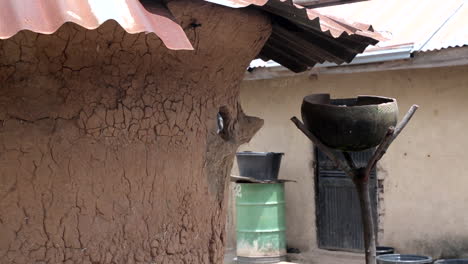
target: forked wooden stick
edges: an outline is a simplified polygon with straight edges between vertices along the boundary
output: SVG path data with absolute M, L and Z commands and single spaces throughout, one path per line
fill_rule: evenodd
M 366 170 L 367 173 L 371 173 L 370 172 L 376 164 L 384 155 L 391 144 L 407 125 L 419 107 L 418 105 L 413 105 L 409 110 L 404 117 L 400 122 L 395 128 L 389 128 L 389 129 L 385 138 L 374 153 L 367 165 Z
M 322 151 L 334 164 L 348 175 L 354 175 L 352 169 L 345 163 L 341 160 L 325 145 L 311 132 L 307 129 L 303 123 L 296 117 L 292 117 L 291 120 L 297 127 L 300 131 L 301 131 L 312 141 L 314 145 Z
M 370 173 L 377 163 L 384 155 L 391 144 L 406 126 L 418 108 L 418 105 L 413 105 L 401 121 L 395 128 L 391 127 L 388 130 L 384 138 L 368 162 L 366 167 L 362 168 L 357 168 L 349 152 L 343 152 L 346 162 L 343 162 L 330 148 L 325 145 L 311 132 L 304 125 L 298 118 L 292 116 L 291 120 L 313 143 L 318 148 L 339 168 L 347 174 L 353 181 L 357 190 L 361 208 L 361 213 L 363 224 L 363 228 L 365 247 L 365 258 L 367 264 L 376 264 L 376 244 L 374 224 L 370 199 L 368 182 Z

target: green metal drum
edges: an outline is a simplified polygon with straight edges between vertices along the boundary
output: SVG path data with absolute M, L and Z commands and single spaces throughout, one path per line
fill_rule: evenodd
M 285 206 L 284 183 L 259 184 L 255 183 L 238 183 L 235 188 L 236 202 L 237 230 L 237 256 L 238 262 L 268 263 L 268 261 L 275 262 L 283 260 L 286 255 L 285 222 Z

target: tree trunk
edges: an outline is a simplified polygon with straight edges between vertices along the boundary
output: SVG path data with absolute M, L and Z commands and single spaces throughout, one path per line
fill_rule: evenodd
M 368 175 L 358 175 L 361 177 L 355 177 L 354 182 L 358 195 L 361 208 L 361 214 L 363 225 L 363 230 L 365 249 L 365 254 L 366 264 L 376 264 L 376 247 L 375 230 L 373 218 L 371 202 L 369 190 L 369 184 Z
M 72 24 L 65 24 L 54 34 L 42 35 L 24 31 L 9 39 L 0 42 L 0 263 L 223 263 L 225 211 L 225 188 L 237 147 L 250 139 L 262 124 L 262 120 L 244 115 L 238 103 L 239 86 L 249 62 L 257 55 L 271 32 L 270 20 L 255 10 L 226 8 L 198 1 L 170 1 L 169 6 L 194 44 L 196 51 L 169 51 L 154 34 L 128 34 L 112 20 L 91 31 Z M 216 132 L 216 117 L 219 110 L 225 117 L 225 128 L 219 136 Z

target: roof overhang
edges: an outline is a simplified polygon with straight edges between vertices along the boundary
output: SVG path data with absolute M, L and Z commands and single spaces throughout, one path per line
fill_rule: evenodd
M 395 48 L 393 51 L 387 50 L 368 52 L 358 55 L 352 63 L 342 65 L 338 65 L 329 63 L 320 64 L 312 69 L 302 73 L 295 73 L 276 63 L 271 61 L 265 62 L 253 62 L 251 65 L 255 68 L 251 68 L 246 72 L 244 80 L 257 80 L 272 79 L 305 75 L 338 74 L 347 74 L 369 72 L 399 70 L 435 68 L 468 65 L 468 46 L 448 48 L 444 49 L 422 52 L 411 52 L 412 45 L 407 45 L 399 48 Z
M 47 34 L 51 34 L 58 30 L 64 23 L 71 22 L 79 25 L 87 29 L 95 29 L 108 20 L 115 20 L 123 29 L 129 33 L 153 32 L 157 35 L 169 49 L 178 50 L 188 50 L 193 49 L 191 44 L 182 28 L 167 8 L 160 3 L 155 2 L 145 3 L 145 7 L 137 0 L 86 0 L 72 1 L 50 0 L 0 0 L 0 39 L 8 39 L 17 33 L 22 30 L 29 30 L 38 33 Z
M 259 55 L 262 60 L 273 60 L 294 72 L 303 72 L 318 64 L 327 61 L 340 64 L 352 61 L 357 54 L 361 53 L 370 45 L 374 45 L 384 38 L 369 25 L 358 23 L 350 23 L 335 17 L 324 15 L 317 11 L 296 4 L 291 0 L 204 0 L 214 3 L 237 8 L 250 6 L 267 12 L 271 17 L 273 24 L 272 34 Z
M 322 14 L 317 11 L 294 4 L 292 0 L 206 0 L 204 1 L 234 8 L 257 8 L 271 16 L 273 31 L 259 57 L 265 60 L 271 59 L 295 72 L 303 72 L 317 64 L 327 61 L 339 64 L 346 62 L 351 62 L 356 55 L 364 51 L 367 46 L 376 44 L 381 37 L 368 25 L 357 23 L 350 24 L 343 20 Z M 156 34 L 169 49 L 177 50 L 182 49 L 189 50 L 194 49 L 185 33 L 167 7 L 156 0 L 145 0 L 144 5 L 138 0 L 84 0 L 80 1 L 38 0 L 34 1 L 26 0 L 5 0 L 0 2 L 0 39 L 9 38 L 22 30 L 29 30 L 39 33 L 50 34 L 54 32 L 63 24 L 70 21 L 89 29 L 95 29 L 106 21 L 111 19 L 116 21 L 129 33 L 151 32 Z

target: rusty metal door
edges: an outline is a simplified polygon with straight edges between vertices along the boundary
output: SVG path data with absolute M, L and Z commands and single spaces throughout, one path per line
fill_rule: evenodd
M 318 246 L 324 249 L 351 251 L 364 251 L 364 244 L 361 215 L 360 214 L 360 206 L 355 188 L 352 182 L 341 170 L 337 169 L 329 159 L 319 150 L 315 148 L 316 174 L 316 206 Z M 377 219 L 377 189 L 376 170 L 371 171 L 371 199 L 373 202 L 373 209 L 374 219 Z M 352 152 L 351 155 L 357 166 L 364 166 L 372 154 L 374 150 L 367 150 L 360 152 Z M 375 225 L 377 231 L 377 222 Z

